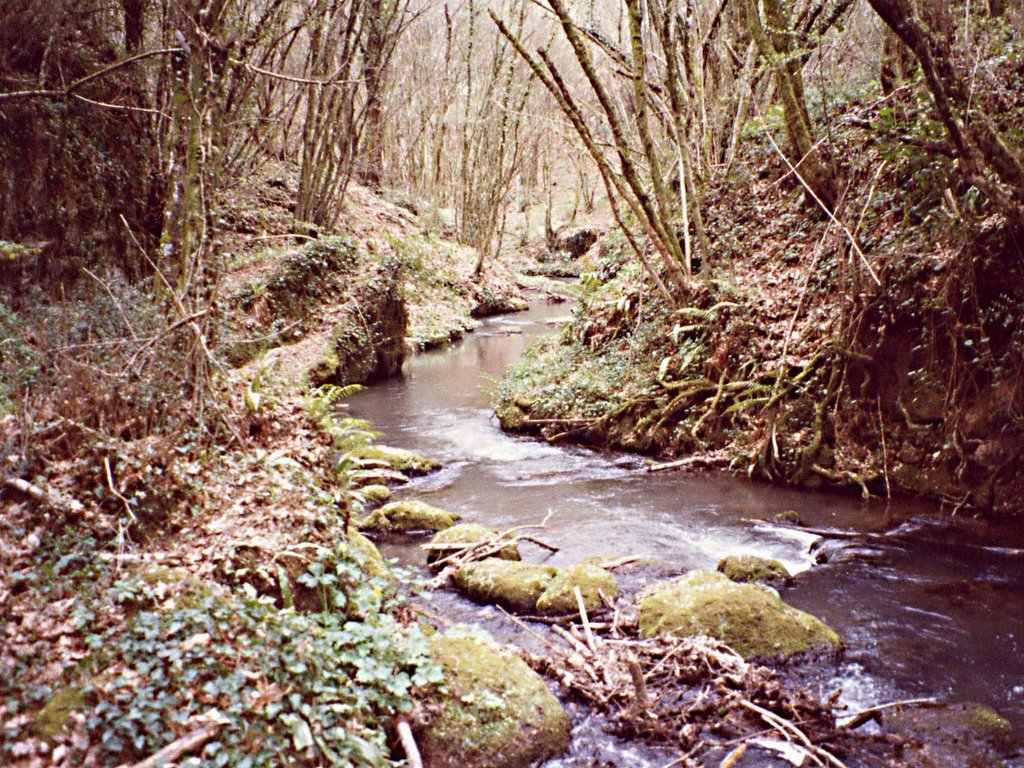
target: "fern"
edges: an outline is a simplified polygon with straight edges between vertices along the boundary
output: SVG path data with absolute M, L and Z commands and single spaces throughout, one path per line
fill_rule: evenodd
M 341 451 L 350 451 L 355 448 L 371 444 L 379 434 L 374 432 L 367 421 L 343 415 L 343 411 L 348 406 L 343 401 L 362 389 L 361 385 L 354 384 L 344 386 L 324 385 L 313 390 L 305 399 L 306 408 L 310 417 L 321 431 L 329 436 L 335 448 Z

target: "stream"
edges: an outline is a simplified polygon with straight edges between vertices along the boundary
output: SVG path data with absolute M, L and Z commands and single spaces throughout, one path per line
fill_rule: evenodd
M 838 664 L 810 672 L 809 682 L 827 694 L 841 687 L 841 702 L 852 710 L 913 696 L 988 703 L 1011 720 L 1020 738 L 1024 730 L 1024 559 L 1009 549 L 1024 547 L 1023 526 L 950 529 L 936 505 L 904 500 L 872 500 L 774 487 L 718 474 L 646 473 L 642 457 L 555 445 L 502 433 L 490 408 L 488 392 L 508 367 L 541 335 L 557 332 L 571 306 L 535 303 L 528 312 L 490 318 L 458 345 L 407 360 L 404 377 L 363 390 L 349 400 L 352 415 L 370 420 L 386 444 L 408 448 L 444 462 L 445 469 L 398 489 L 397 498 L 418 498 L 495 529 L 538 523 L 552 513 L 543 537 L 561 548 L 555 555 L 525 544 L 524 559 L 567 565 L 589 556 L 639 556 L 661 561 L 677 573 L 696 568 L 714 569 L 721 556 L 749 553 L 780 560 L 798 577 L 783 596 L 786 601 L 825 620 L 841 635 L 847 650 Z M 584 713 L 576 712 L 571 753 L 545 765 L 664 766 L 674 754 L 615 741 Z M 529 643 L 530 637 L 495 609 L 476 605 L 450 592 L 431 596 L 430 609 L 452 620 L 480 623 L 501 640 Z M 867 534 L 859 539 L 828 539 L 826 563 L 817 565 L 812 550 L 822 544 L 816 535 L 760 521 L 784 510 L 794 510 L 808 527 Z M 418 540 L 381 542 L 384 555 L 418 567 L 426 561 Z

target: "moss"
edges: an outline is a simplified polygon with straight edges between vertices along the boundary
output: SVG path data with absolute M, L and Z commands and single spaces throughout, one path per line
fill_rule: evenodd
M 151 588 L 148 592 L 151 597 L 133 603 L 131 608 L 146 609 L 154 607 L 157 602 L 163 603 L 166 599 L 172 599 L 179 607 L 190 608 L 198 607 L 207 599 L 214 596 L 215 588 L 213 584 L 198 579 L 185 569 L 149 564 L 143 564 L 134 571 L 134 575 Z
M 462 566 L 455 574 L 455 583 L 468 597 L 479 602 L 498 604 L 517 613 L 535 614 L 538 600 L 557 574 L 557 569 L 551 566 L 502 560 L 492 558 Z
M 353 458 L 367 462 L 379 462 L 398 472 L 411 476 L 418 476 L 425 475 L 440 469 L 442 465 L 438 462 L 411 451 L 382 445 L 369 445 L 354 449 L 347 454 Z
M 786 510 L 774 514 L 772 518 L 775 522 L 798 526 L 803 526 L 804 524 L 803 520 L 797 512 L 793 510 Z
M 837 634 L 817 618 L 785 604 L 773 589 L 757 585 L 735 583 L 717 572 L 695 571 L 663 585 L 641 601 L 639 608 L 640 632 L 645 638 L 668 632 L 681 636 L 707 635 L 725 642 L 746 658 L 781 656 L 785 657 L 822 645 L 838 647 L 841 642 Z
M 426 764 L 432 768 L 525 768 L 560 754 L 569 746 L 570 721 L 563 708 L 539 676 L 518 657 L 484 640 L 445 634 L 433 636 L 430 642 L 432 659 L 441 666 L 445 679 L 443 692 L 437 693 L 427 709 L 434 714 L 415 736 Z
M 609 598 L 618 596 L 618 586 L 616 578 L 609 572 L 595 565 L 587 563 L 580 563 L 571 567 L 560 570 L 537 601 L 536 610 L 541 615 L 558 615 L 577 614 L 578 608 L 574 588 L 579 587 L 584 604 L 588 612 L 603 606 L 602 593 Z
M 388 570 L 378 549 L 368 538 L 356 530 L 350 528 L 347 533 L 350 546 L 364 555 L 365 569 L 368 575 L 372 577 L 388 576 Z
M 1012 737 L 1014 729 L 1010 722 L 991 707 L 979 704 L 973 704 L 967 706 L 966 719 L 974 731 L 980 735 L 1000 740 L 1006 740 Z
M 722 559 L 717 566 L 718 571 L 734 582 L 749 583 L 765 581 L 769 582 L 778 581 L 787 581 L 791 579 L 791 574 L 781 562 L 752 555 L 743 555 L 741 556 L 729 556 Z
M 417 500 L 388 503 L 374 511 L 356 526 L 361 530 L 386 531 L 402 532 L 416 530 L 440 531 L 452 527 L 461 518 L 457 514 L 438 508 Z
M 362 494 L 369 502 L 376 503 L 381 503 L 387 501 L 393 493 L 387 486 L 379 484 L 372 484 L 364 486 L 360 489 Z
M 39 738 L 48 741 L 58 736 L 65 728 L 72 713 L 83 710 L 88 706 L 87 698 L 81 689 L 73 686 L 59 690 L 35 717 L 31 727 L 32 733 Z
M 449 528 L 436 534 L 430 542 L 435 545 L 444 544 L 471 544 L 492 539 L 498 535 L 497 531 L 472 523 L 462 523 Z M 519 561 L 521 557 L 518 549 L 515 544 L 510 544 L 498 552 L 494 557 L 512 561 Z M 427 562 L 431 564 L 440 559 L 457 551 L 459 547 L 453 547 L 449 549 L 436 549 L 428 551 Z
M 958 702 L 925 707 L 909 707 L 890 710 L 884 715 L 883 724 L 886 731 L 902 736 L 909 736 L 927 747 L 927 754 L 933 761 L 929 765 L 969 768 L 991 768 L 1006 764 L 994 758 L 993 751 L 997 753 L 1013 751 L 1015 731 L 1009 721 L 989 706 L 971 702 Z

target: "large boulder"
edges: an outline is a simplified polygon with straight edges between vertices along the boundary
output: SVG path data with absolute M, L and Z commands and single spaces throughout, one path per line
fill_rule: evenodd
M 817 618 L 785 604 L 774 589 L 758 585 L 734 583 L 721 573 L 705 571 L 694 571 L 682 577 L 669 581 L 641 600 L 639 607 L 640 632 L 645 638 L 667 633 L 683 637 L 705 635 L 715 638 L 729 645 L 745 658 L 788 656 L 820 646 L 838 647 L 841 643 L 835 632 Z
M 429 719 L 415 734 L 425 765 L 429 768 L 526 768 L 560 754 L 569 746 L 571 724 L 567 714 L 541 678 L 517 656 L 485 639 L 446 634 L 433 636 L 430 642 L 432 659 L 442 667 L 445 687 L 428 704 Z
M 439 531 L 452 527 L 460 519 L 459 515 L 430 505 L 418 500 L 407 500 L 387 503 L 375 510 L 366 518 L 358 523 L 357 527 L 361 530 L 382 532 Z
M 496 604 L 519 613 L 532 614 L 536 613 L 537 601 L 558 573 L 556 567 L 491 558 L 462 566 L 455 574 L 454 579 L 458 588 L 476 602 Z
M 427 558 L 428 564 L 432 564 L 441 559 L 461 551 L 465 545 L 491 540 L 498 536 L 498 532 L 481 525 L 472 523 L 461 523 L 437 533 L 430 542 L 432 546 L 428 551 Z M 514 543 L 510 543 L 497 552 L 494 557 L 506 560 L 519 561 L 521 556 L 517 547 Z
M 574 591 L 578 586 L 585 607 L 588 613 L 603 606 L 602 594 L 610 599 L 618 596 L 618 585 L 615 576 L 608 571 L 593 564 L 584 562 L 564 569 L 560 569 L 537 600 L 536 610 L 539 615 L 552 616 L 561 616 L 578 613 L 578 606 Z
M 598 240 L 600 233 L 592 227 L 584 226 L 578 226 L 561 230 L 556 236 L 555 249 L 566 253 L 572 258 L 582 257 Z

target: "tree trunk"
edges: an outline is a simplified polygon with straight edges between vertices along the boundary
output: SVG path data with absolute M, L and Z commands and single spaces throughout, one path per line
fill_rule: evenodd
M 804 95 L 801 58 L 793 49 L 793 38 L 787 13 L 778 0 L 765 0 L 766 22 L 761 19 L 757 0 L 745 0 L 747 24 L 760 52 L 774 72 L 778 92 L 783 106 L 786 131 L 793 157 L 792 163 L 813 193 L 808 192 L 809 202 L 813 203 L 814 196 L 831 211 L 834 207 L 837 197 L 836 187 L 831 174 L 824 164 L 815 146 Z
M 362 179 L 369 187 L 380 188 L 383 172 L 383 131 L 384 115 L 382 97 L 386 41 L 385 36 L 382 0 L 368 0 L 365 7 L 365 21 L 366 37 L 364 75 L 367 96 L 364 153 L 362 168 Z
M 914 59 L 913 54 L 907 46 L 903 44 L 898 35 L 887 26 L 883 27 L 883 46 L 880 75 L 881 86 L 884 95 L 888 96 L 896 90 L 907 81 L 914 68 Z
M 149 0 L 122 0 L 124 13 L 124 42 L 126 51 L 130 54 L 139 51 L 142 45 L 144 16 Z

